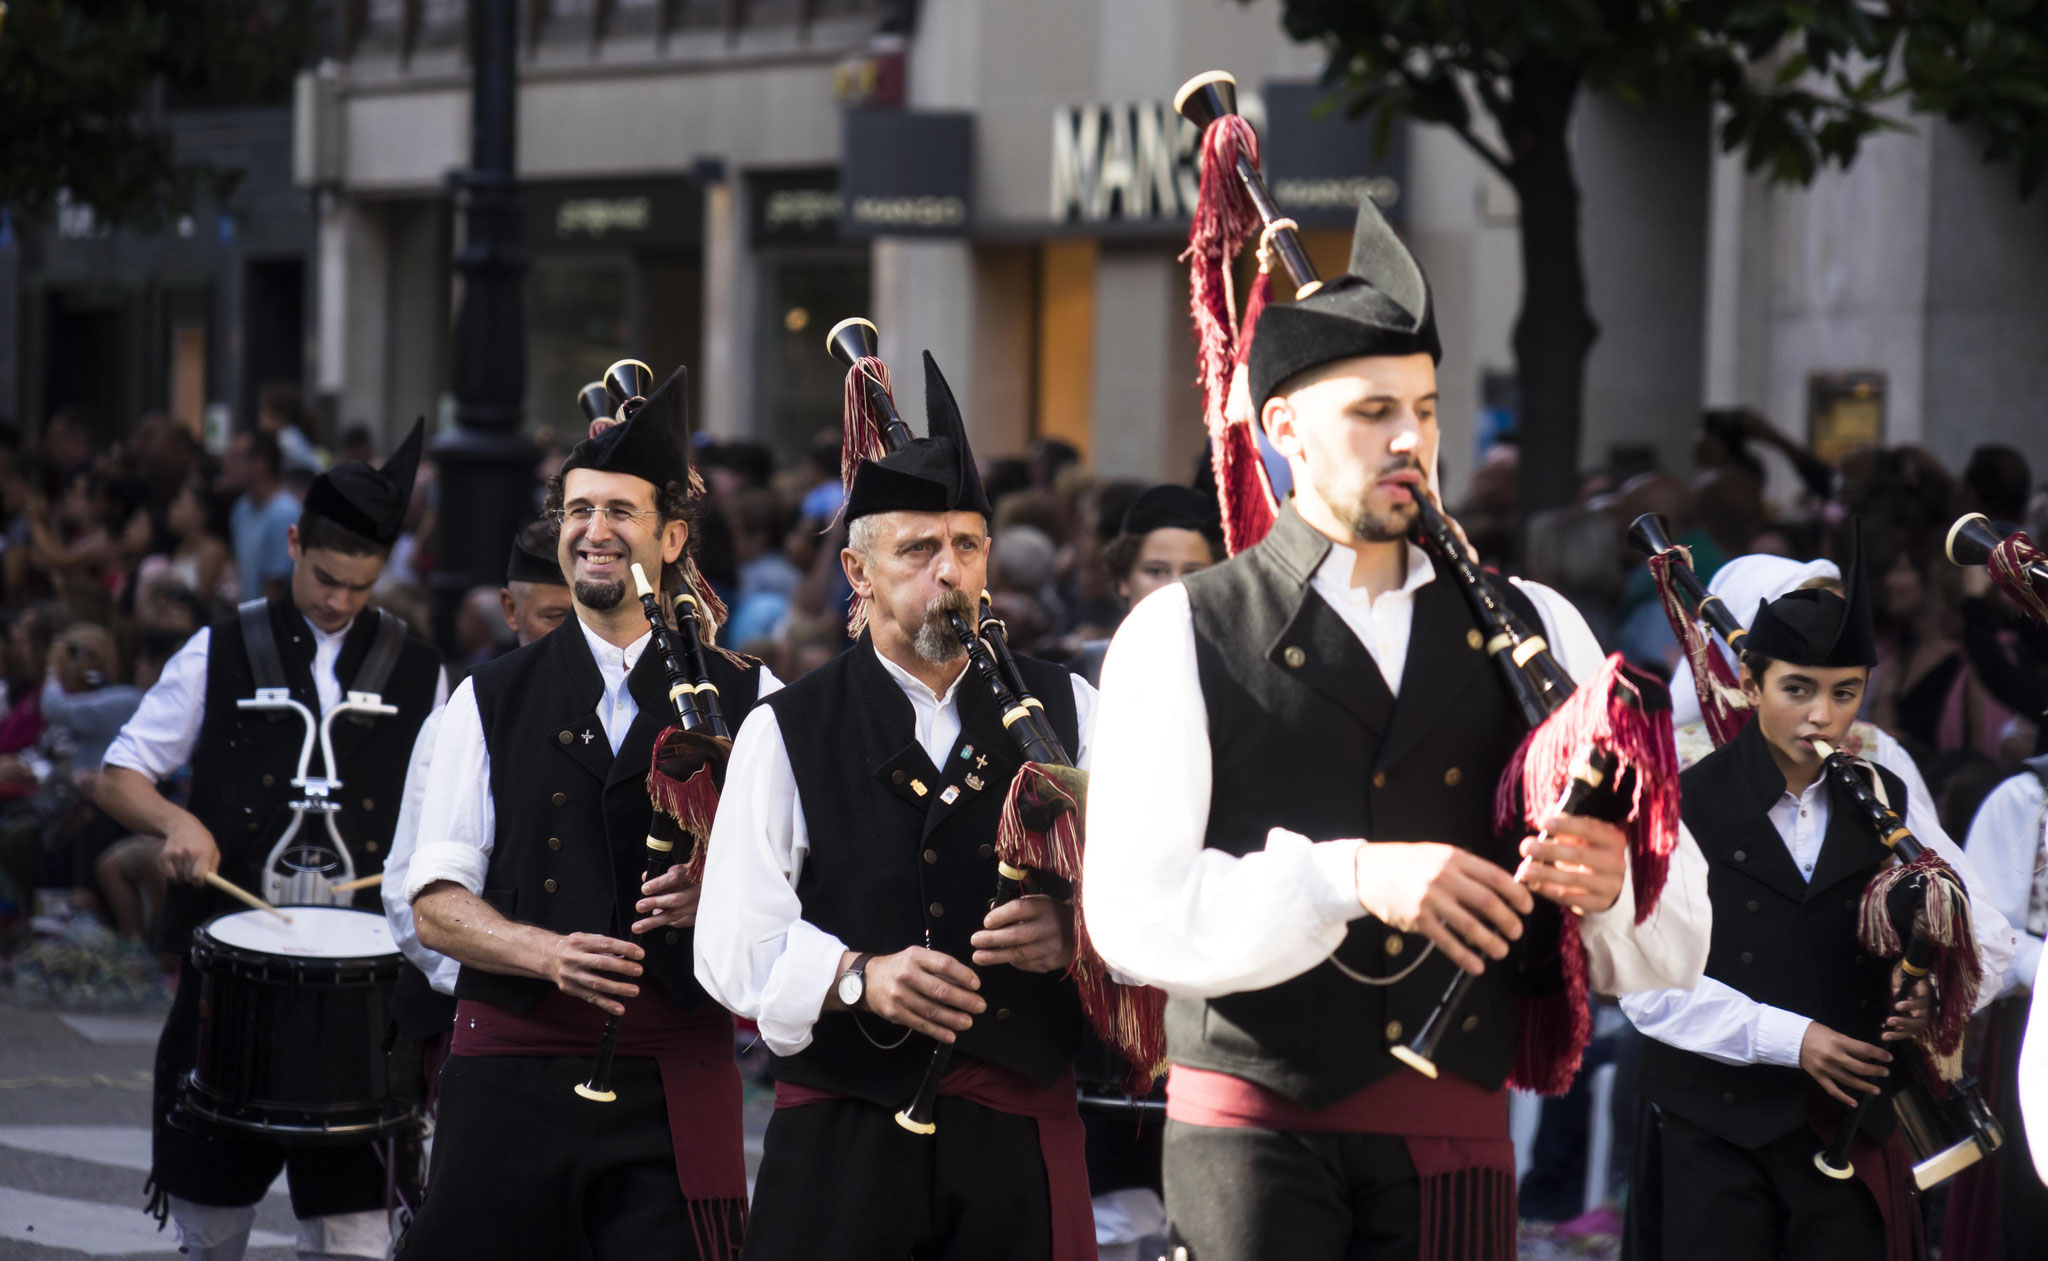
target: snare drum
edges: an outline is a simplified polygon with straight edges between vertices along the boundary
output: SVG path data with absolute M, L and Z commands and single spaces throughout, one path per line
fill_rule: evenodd
M 417 1110 L 389 1080 L 384 1049 L 390 1001 L 403 962 L 381 915 L 337 907 L 291 906 L 290 924 L 267 912 L 249 910 L 217 918 L 194 933 L 192 959 L 201 985 L 196 1066 L 181 1090 L 180 1107 L 204 1120 L 292 1144 L 367 1140 L 409 1133 L 421 1124 Z

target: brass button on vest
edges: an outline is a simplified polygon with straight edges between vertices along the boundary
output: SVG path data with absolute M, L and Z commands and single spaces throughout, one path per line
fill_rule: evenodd
M 1750 912 L 1758 912 L 1760 909 L 1760 903 L 1756 900 L 1749 900 L 1746 905 L 1746 909 Z
M 999 1008 L 996 1013 L 996 1019 L 999 1021 L 1005 1021 L 1010 1018 L 1010 1009 L 1006 1008 Z
M 547 839 L 547 844 L 550 850 L 557 851 L 561 850 L 561 843 L 560 838 L 551 836 Z
M 366 851 L 373 854 L 379 851 L 379 842 L 372 840 L 365 842 L 365 847 Z
M 1385 1030 L 1386 1040 L 1390 1043 L 1399 1042 L 1403 1034 L 1403 1024 L 1398 1020 L 1392 1020 L 1387 1023 Z
M 566 804 L 567 799 L 567 795 L 561 792 L 557 792 L 552 795 L 552 804 L 559 806 Z
M 1740 955 L 1740 961 L 1744 964 L 1749 964 L 1754 962 L 1754 957 L 1752 953 L 1744 951 Z
M 366 812 L 373 812 L 375 808 L 374 798 L 366 797 L 362 799 L 361 808 Z
M 1387 783 L 1387 776 L 1384 770 L 1374 772 L 1371 782 L 1373 787 L 1377 789 L 1383 789 Z
M 1468 1015 L 1463 1020 L 1460 1025 L 1461 1032 L 1468 1033 L 1472 1032 L 1477 1026 L 1479 1019 L 1476 1015 Z
M 1466 630 L 1466 641 L 1470 649 L 1477 651 L 1483 647 L 1484 640 L 1480 632 L 1476 628 Z
M 1746 852 L 1742 850 L 1736 850 L 1732 855 L 1733 862 L 1741 863 L 1746 861 Z
M 1384 950 L 1389 957 L 1395 957 L 1401 954 L 1405 945 L 1403 938 L 1397 934 L 1391 934 L 1385 939 Z
M 1736 1095 L 1732 1092 L 1725 1092 L 1722 1097 L 1724 1104 L 1733 1105 L 1736 1101 Z
M 922 854 L 923 861 L 929 864 L 935 864 L 938 860 L 938 856 L 935 850 L 929 849 L 925 849 Z
M 558 733 L 557 739 L 559 743 L 563 745 L 567 745 L 572 742 L 573 736 L 569 730 L 563 730 Z
M 900 785 L 904 783 L 907 777 L 906 772 L 900 769 L 891 773 L 891 782 L 895 784 Z
M 546 892 L 553 893 L 557 891 L 558 885 L 556 881 L 552 878 L 548 878 L 544 882 L 543 886 Z
M 943 905 L 937 902 L 933 902 L 928 909 L 931 916 L 935 918 L 943 916 L 944 910 Z
M 275 784 L 275 775 L 267 773 L 262 776 L 262 785 L 269 788 Z
M 993 844 L 982 844 L 978 849 L 979 856 L 986 858 L 991 857 L 994 855 Z
M 670 945 L 675 945 L 679 943 L 680 935 L 678 931 L 671 930 L 665 933 L 665 942 Z
M 1283 649 L 1282 658 L 1287 667 L 1298 669 L 1306 663 L 1306 655 L 1303 649 L 1298 646 L 1291 645 Z
M 1444 772 L 1443 781 L 1447 787 L 1458 787 L 1462 782 L 1462 772 L 1460 768 L 1453 766 Z

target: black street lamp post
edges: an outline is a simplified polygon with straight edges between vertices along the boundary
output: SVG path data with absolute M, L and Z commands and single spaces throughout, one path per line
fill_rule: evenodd
M 510 538 L 534 513 L 534 473 L 538 453 L 521 430 L 526 365 L 523 284 L 528 261 L 521 240 L 521 202 L 515 174 L 517 5 L 488 0 L 471 5 L 472 153 L 470 170 L 451 173 L 463 221 L 463 244 L 452 259 L 462 287 L 454 334 L 453 384 L 456 403 L 454 427 L 436 434 L 430 448 L 440 472 L 439 534 L 433 580 L 437 637 L 444 647 L 453 645 L 456 616 L 466 591 L 500 577 Z

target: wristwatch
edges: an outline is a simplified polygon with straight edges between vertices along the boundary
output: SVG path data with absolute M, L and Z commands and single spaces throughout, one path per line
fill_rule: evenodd
M 873 953 L 859 953 L 848 968 L 837 980 L 836 993 L 843 1005 L 849 1009 L 859 1009 L 865 993 L 865 969 Z

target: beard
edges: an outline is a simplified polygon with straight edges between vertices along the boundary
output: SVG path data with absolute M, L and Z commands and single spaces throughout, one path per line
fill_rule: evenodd
M 597 612 L 607 612 L 618 606 L 625 597 L 627 587 L 623 581 L 609 582 L 579 579 L 573 585 L 573 593 L 577 602 Z
M 912 647 L 920 659 L 933 666 L 943 666 L 959 659 L 966 652 L 949 621 L 949 613 L 971 618 L 976 604 L 963 590 L 951 590 L 933 599 L 926 607 L 923 619 L 912 637 Z
M 1344 520 L 1359 541 L 1380 543 L 1397 541 L 1406 537 L 1417 516 L 1417 507 L 1413 501 L 1394 503 L 1380 510 L 1370 503 L 1370 495 L 1378 480 L 1398 472 L 1410 470 L 1427 474 L 1413 457 L 1400 456 L 1383 463 L 1369 481 L 1361 485 L 1346 485 L 1340 471 L 1325 465 L 1312 468 L 1313 483 L 1318 494 L 1337 516 Z M 1411 493 L 1422 494 L 1421 487 Z

